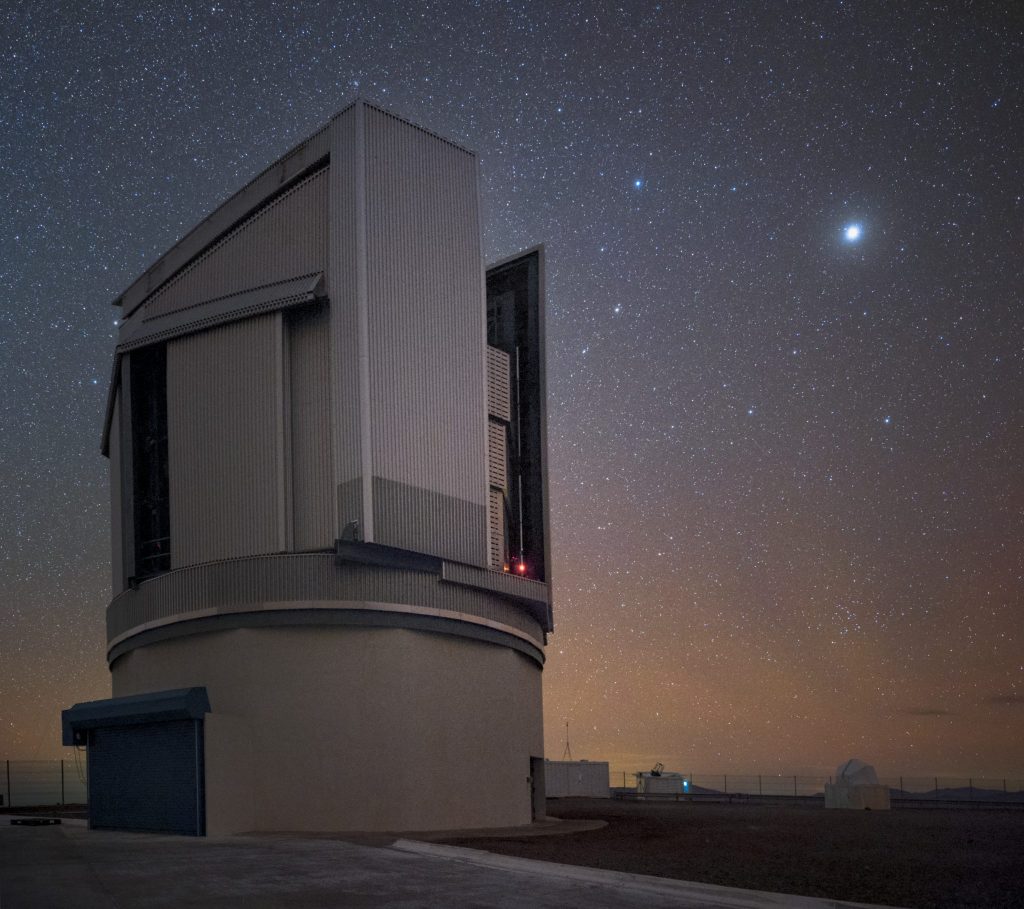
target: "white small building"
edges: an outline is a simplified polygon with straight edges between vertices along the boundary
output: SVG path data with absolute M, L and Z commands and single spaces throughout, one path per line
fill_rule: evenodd
M 548 798 L 575 797 L 610 798 L 609 775 L 609 766 L 608 762 L 576 761 L 554 761 L 546 760 L 545 765 L 545 778 L 546 794 Z
M 825 788 L 825 808 L 888 810 L 891 806 L 889 787 L 880 784 L 874 767 L 858 759 L 851 759 L 837 768 L 835 783 L 826 783 Z
M 653 770 L 636 774 L 637 783 L 636 792 L 641 795 L 670 795 L 687 794 L 690 790 L 690 784 L 688 778 L 682 773 L 663 770 L 661 763 Z

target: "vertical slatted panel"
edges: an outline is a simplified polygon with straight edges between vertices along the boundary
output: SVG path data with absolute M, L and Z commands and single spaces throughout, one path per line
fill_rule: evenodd
M 492 416 L 508 422 L 511 420 L 511 397 L 510 356 L 504 351 L 488 346 L 487 351 L 487 380 L 488 412 Z
M 167 343 L 168 438 L 172 564 L 175 568 L 212 560 L 279 551 L 281 521 L 279 494 L 282 472 L 278 442 L 279 402 L 276 384 L 280 313 L 276 313 L 234 323 Z
M 490 486 L 507 492 L 507 437 L 506 424 L 491 420 L 488 423 L 488 479 Z
M 112 427 L 109 438 L 109 465 L 111 520 L 111 559 L 113 596 L 117 596 L 124 588 L 123 540 L 122 483 L 120 412 L 121 396 L 119 392 L 114 396 Z
M 294 310 L 288 317 L 288 346 L 290 366 L 290 399 L 293 548 L 298 551 L 329 548 L 336 538 L 332 509 L 333 491 L 331 462 L 329 317 L 326 303 Z
M 487 565 L 484 338 L 485 334 L 477 196 L 476 158 L 470 153 L 379 110 L 366 108 L 366 170 L 367 288 L 370 324 L 369 351 L 373 475 L 408 490 L 408 508 L 389 507 L 374 535 L 378 542 L 400 545 L 481 566 Z
M 327 261 L 327 221 L 329 168 L 323 168 L 283 193 L 243 222 L 151 296 L 145 305 L 145 318 L 151 318 L 179 310 L 213 298 L 324 269 Z
M 331 380 L 333 417 L 332 453 L 336 501 L 335 536 L 339 536 L 346 524 L 353 521 L 362 522 L 362 475 L 360 451 L 359 402 L 360 390 L 359 367 L 357 276 L 358 269 L 355 229 L 357 215 L 356 194 L 356 120 L 361 106 L 357 104 L 336 118 L 331 127 L 331 162 L 329 180 L 329 227 L 330 237 L 327 282 L 330 310 Z
M 506 547 L 504 525 L 505 496 L 501 491 L 491 488 L 489 498 L 489 567 L 496 570 L 502 570 L 505 564 L 506 554 Z

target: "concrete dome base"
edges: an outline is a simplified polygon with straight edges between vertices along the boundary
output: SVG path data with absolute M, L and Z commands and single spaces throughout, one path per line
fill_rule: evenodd
M 315 626 L 242 628 L 189 635 L 144 645 L 118 657 L 111 666 L 114 697 L 205 685 L 212 708 L 204 723 L 206 827 L 209 834 L 255 831 L 410 831 L 522 825 L 531 822 L 530 758 L 543 755 L 541 669 L 534 660 L 513 649 L 464 637 L 399 628 Z

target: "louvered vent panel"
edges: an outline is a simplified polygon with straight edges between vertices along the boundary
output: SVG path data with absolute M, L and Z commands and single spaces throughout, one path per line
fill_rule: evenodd
M 493 417 L 509 422 L 511 418 L 510 393 L 510 358 L 507 353 L 496 348 L 488 346 L 487 351 L 487 389 L 489 414 Z
M 504 504 L 504 494 L 498 490 L 491 488 L 489 502 L 489 565 L 492 569 L 503 570 L 505 562 Z
M 507 457 L 505 424 L 490 419 L 488 426 L 488 474 L 490 486 L 498 488 L 504 492 L 507 488 L 507 473 L 506 469 Z

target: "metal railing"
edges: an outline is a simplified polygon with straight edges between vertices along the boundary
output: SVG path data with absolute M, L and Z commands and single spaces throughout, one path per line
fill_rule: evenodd
M 77 760 L 26 761 L 16 760 L 0 760 L 0 810 L 11 808 L 84 804 L 87 800 L 87 792 L 85 772 L 85 757 L 83 753 Z
M 823 797 L 825 784 L 833 782 L 833 777 L 828 775 L 726 774 L 684 774 L 679 783 L 679 792 L 662 792 L 660 797 L 723 798 L 737 796 L 806 798 Z M 900 775 L 879 778 L 879 783 L 889 787 L 892 799 L 910 801 L 1024 803 L 1024 778 L 945 777 Z M 616 770 L 610 772 L 610 787 L 621 792 L 637 791 L 636 772 Z

